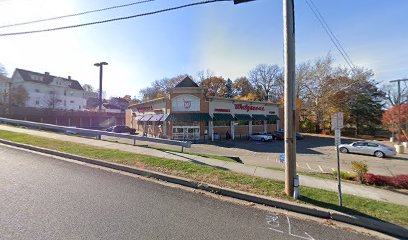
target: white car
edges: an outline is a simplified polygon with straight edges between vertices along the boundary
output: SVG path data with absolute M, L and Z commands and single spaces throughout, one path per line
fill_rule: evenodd
M 273 136 L 269 135 L 266 133 L 255 133 L 249 136 L 250 141 L 251 140 L 264 141 L 269 141 L 273 139 Z
M 391 157 L 396 155 L 396 150 L 394 147 L 390 147 L 376 142 L 358 141 L 360 142 L 355 142 L 348 144 L 343 144 L 339 145 L 339 151 L 342 153 L 356 153 L 361 154 L 372 155 L 381 158 L 387 157 Z

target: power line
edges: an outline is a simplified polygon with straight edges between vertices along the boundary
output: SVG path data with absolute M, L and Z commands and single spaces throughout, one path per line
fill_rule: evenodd
M 88 14 L 92 13 L 105 11 L 120 8 L 127 7 L 144 3 L 155 1 L 156 0 L 144 0 L 142 1 L 134 2 L 127 4 L 120 5 L 108 7 L 105 8 L 92 10 L 73 14 L 71 14 L 60 16 L 48 18 L 35 20 L 24 22 L 6 25 L 0 26 L 0 28 L 5 28 L 19 26 L 49 21 L 55 20 L 72 17 Z
M 355 68 L 355 66 L 352 61 L 349 55 L 346 50 L 345 50 L 340 42 L 327 23 L 325 19 L 321 13 L 318 8 L 313 1 L 314 0 L 309 0 L 314 7 L 318 14 L 329 31 L 335 40 L 338 44 L 352 66 Z
M 312 11 L 315 16 L 320 23 L 332 42 L 335 46 L 351 69 L 353 72 L 355 68 L 355 67 L 346 51 L 344 49 L 341 44 L 338 40 L 334 35 L 330 28 L 327 24 L 323 17 L 320 13 L 315 5 L 316 9 L 312 8 L 314 7 L 308 2 L 313 0 L 304 0 Z
M 208 4 L 218 2 L 222 2 L 231 1 L 233 0 L 207 0 L 209 1 L 204 1 L 188 4 L 178 6 L 159 10 L 140 14 L 123 17 L 110 19 L 99 21 L 85 23 L 60 27 L 45 29 L 36 30 L 19 32 L 5 33 L 0 34 L 0 37 L 19 35 L 31 34 L 35 33 L 48 32 L 66 29 L 76 28 L 81 27 L 99 24 L 117 21 L 146 16 L 153 15 L 160 13 L 176 10 L 189 7 Z

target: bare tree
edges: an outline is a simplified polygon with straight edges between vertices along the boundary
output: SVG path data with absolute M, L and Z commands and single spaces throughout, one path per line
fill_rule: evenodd
M 61 100 L 59 99 L 58 98 L 56 93 L 55 90 L 51 90 L 49 93 L 49 95 L 44 98 L 44 103 L 47 108 L 51 109 L 55 109 Z
M 260 91 L 261 97 L 262 99 L 267 101 L 270 100 L 272 91 L 276 89 L 275 93 L 274 100 L 281 97 L 275 95 L 281 95 L 282 85 L 283 80 L 282 75 L 282 69 L 276 65 L 261 64 L 256 66 L 256 68 L 250 71 L 249 76 L 249 81 L 252 83 L 256 90 Z
M 8 77 L 7 76 L 8 74 L 4 66 L 0 63 L 0 76 Z
M 95 90 L 92 85 L 88 84 L 83 84 L 82 87 L 84 90 L 84 91 L 91 92 L 95 92 Z
M 382 89 L 385 92 L 388 105 L 394 106 L 398 104 L 398 94 L 397 85 L 394 83 L 391 83 L 384 85 Z M 400 96 L 400 100 L 401 104 L 408 103 L 408 87 L 407 82 L 403 82 L 401 83 Z
M 204 80 L 209 79 L 215 76 L 214 72 L 213 72 L 209 69 L 205 69 L 207 70 L 202 70 L 197 72 L 197 75 L 196 73 L 199 82 L 198 83 L 198 84 L 202 84 L 200 83 L 204 81 Z

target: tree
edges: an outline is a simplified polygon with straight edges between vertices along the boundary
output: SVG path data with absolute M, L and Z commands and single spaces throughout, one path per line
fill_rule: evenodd
M 381 119 L 383 112 L 383 102 L 385 95 L 385 93 L 378 89 L 375 82 L 371 82 L 372 84 L 361 90 L 360 94 L 353 95 L 351 99 L 347 104 L 350 112 L 350 117 L 349 121 L 354 123 L 355 127 L 355 135 L 360 134 L 360 129 L 362 128 L 368 130 L 373 134 L 375 130 L 381 123 Z
M 51 90 L 53 91 L 50 91 L 49 96 L 44 99 L 45 104 L 47 107 L 47 108 L 51 109 L 55 109 L 58 104 L 58 103 L 62 100 L 58 99 L 56 92 L 55 94 L 55 90 Z
M 234 97 L 234 93 L 232 85 L 233 85 L 233 83 L 229 78 L 226 82 L 225 97 L 228 98 L 232 98 Z
M 235 94 L 237 98 L 244 98 L 250 96 L 248 95 L 252 95 L 251 98 L 255 97 L 256 99 L 255 89 L 246 77 L 242 77 L 235 79 L 232 86 L 233 86 L 234 96 Z
M 215 74 L 209 69 L 205 69 L 207 70 L 202 70 L 198 72 L 197 71 L 198 84 L 202 84 L 200 83 L 204 81 L 204 80 L 209 79 L 215 76 Z
M 11 88 L 10 93 L 10 102 L 12 106 L 20 107 L 24 107 L 26 102 L 29 98 L 29 96 L 27 92 L 24 87 L 20 86 L 16 87 Z
M 4 66 L 0 63 L 0 76 L 8 77 L 7 76 L 8 74 Z
M 276 65 L 260 64 L 255 67 L 255 69 L 251 70 L 249 74 L 249 80 L 255 88 L 259 92 L 261 100 L 265 100 L 266 101 L 270 100 L 276 101 L 280 99 L 283 93 L 283 92 L 278 91 L 283 89 L 281 85 L 282 85 L 282 71 L 280 67 Z M 271 99 L 271 95 L 273 90 L 277 90 L 275 96 Z
M 205 95 L 207 96 L 211 96 L 224 97 L 226 92 L 226 81 L 224 78 L 220 77 L 211 77 L 211 78 L 203 80 L 200 84 L 206 89 L 205 91 Z
M 396 106 L 392 106 L 387 110 L 383 112 L 381 122 L 383 126 L 387 128 L 392 132 L 398 132 L 398 105 L 394 105 Z M 408 129 L 408 103 L 406 103 L 400 105 L 400 109 L 401 127 L 403 129 L 405 129 L 405 134 L 407 133 Z
M 91 92 L 95 92 L 95 89 L 89 84 L 83 84 L 82 87 L 84 90 L 84 91 Z
M 394 106 L 398 104 L 398 93 L 397 84 L 395 83 L 390 83 L 385 85 L 384 85 L 382 89 L 386 94 L 386 99 L 388 100 L 387 105 L 390 106 Z M 401 104 L 408 103 L 408 86 L 407 82 L 403 81 L 402 83 L 401 81 L 400 98 L 400 102 Z

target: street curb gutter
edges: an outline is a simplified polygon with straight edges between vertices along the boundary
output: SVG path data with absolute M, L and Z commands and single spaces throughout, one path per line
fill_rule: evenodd
M 326 209 L 320 209 L 298 204 L 283 200 L 278 200 L 253 194 L 216 186 L 195 181 L 179 177 L 172 176 L 156 172 L 107 162 L 65 153 L 33 146 L 0 139 L 0 143 L 12 146 L 61 157 L 100 166 L 135 174 L 146 177 L 158 179 L 164 181 L 210 192 L 229 197 L 277 208 L 325 219 L 332 219 L 341 222 L 373 230 L 396 237 L 403 238 L 408 238 L 408 229 L 397 225 L 377 220 L 359 216 L 353 216 L 331 211 Z

